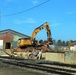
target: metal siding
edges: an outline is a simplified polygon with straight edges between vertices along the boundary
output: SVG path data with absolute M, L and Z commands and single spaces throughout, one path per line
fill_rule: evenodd
M 16 35 L 15 34 L 13 41 L 18 41 L 18 40 L 20 37 Z
M 12 43 L 12 47 L 15 48 L 17 47 L 17 43 L 19 42 L 13 41 Z

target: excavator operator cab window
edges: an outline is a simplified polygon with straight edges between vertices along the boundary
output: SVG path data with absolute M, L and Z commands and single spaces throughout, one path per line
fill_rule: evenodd
M 18 43 L 20 43 L 20 40 L 22 39 L 18 39 Z
M 23 40 L 30 40 L 30 38 L 20 38 L 19 40 L 18 38 L 18 43 L 19 43 Z

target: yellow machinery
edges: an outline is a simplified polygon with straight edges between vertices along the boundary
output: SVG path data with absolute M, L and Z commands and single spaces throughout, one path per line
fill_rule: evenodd
M 34 30 L 31 37 L 29 38 L 23 38 L 19 39 L 18 44 L 18 45 L 20 48 L 23 47 L 33 46 L 37 46 L 35 42 L 35 37 L 38 32 L 45 28 L 46 28 L 47 34 L 48 39 L 47 37 L 48 44 L 52 44 L 52 40 L 51 35 L 50 27 L 47 21 L 46 23 L 45 23 L 38 27 Z

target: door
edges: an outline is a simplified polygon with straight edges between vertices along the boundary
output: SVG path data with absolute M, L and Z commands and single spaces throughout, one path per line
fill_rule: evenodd
M 11 43 L 10 42 L 6 42 L 5 47 L 5 49 L 11 49 Z

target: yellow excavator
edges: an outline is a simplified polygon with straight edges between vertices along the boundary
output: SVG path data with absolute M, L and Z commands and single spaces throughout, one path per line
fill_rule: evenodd
M 35 42 L 35 37 L 38 32 L 45 28 L 46 28 L 47 38 L 48 36 L 47 40 L 47 44 L 50 45 L 54 42 L 52 42 L 51 33 L 50 27 L 48 23 L 49 22 L 45 22 L 45 23 L 35 29 L 32 34 L 30 38 L 20 38 L 18 41 L 18 47 L 22 48 L 32 46 L 36 47 L 34 46 L 38 46 Z
M 47 49 L 43 46 L 45 45 L 38 45 L 35 40 L 35 37 L 38 32 L 45 28 L 46 29 L 47 37 L 48 37 L 46 43 L 44 44 L 49 45 L 53 44 L 51 36 L 51 32 L 50 27 L 48 23 L 49 22 L 45 22 L 45 23 L 38 27 L 34 30 L 31 37 L 29 38 L 20 38 L 18 41 L 18 47 L 12 50 L 10 51 L 12 52 L 6 52 L 8 51 L 4 50 L 7 55 L 8 53 L 8 55 L 13 57 L 17 57 L 20 58 L 18 57 L 22 58 L 22 53 L 21 55 L 17 55 L 17 52 L 20 51 L 25 51 L 23 49 L 30 51 L 31 50 L 27 49 L 30 48 L 32 50 L 33 49 L 34 50 L 37 48 L 40 48 L 40 51 L 42 49 L 43 50 L 42 46 L 43 47 L 45 48 L 43 49 Z M 34 59 L 36 57 L 35 54 L 38 52 L 35 53 L 36 52 L 32 52 L 34 53 L 32 54 L 25 56 L 30 59 Z M 33 47 L 34 48 L 32 48 L 32 47 Z M 37 51 L 38 51 L 38 50 L 37 49 Z M 15 53 L 15 51 L 16 51 L 16 52 Z M 25 58 L 25 57 L 24 56 L 24 58 Z M 27 47 L 28 47 L 28 48 L 27 48 Z

